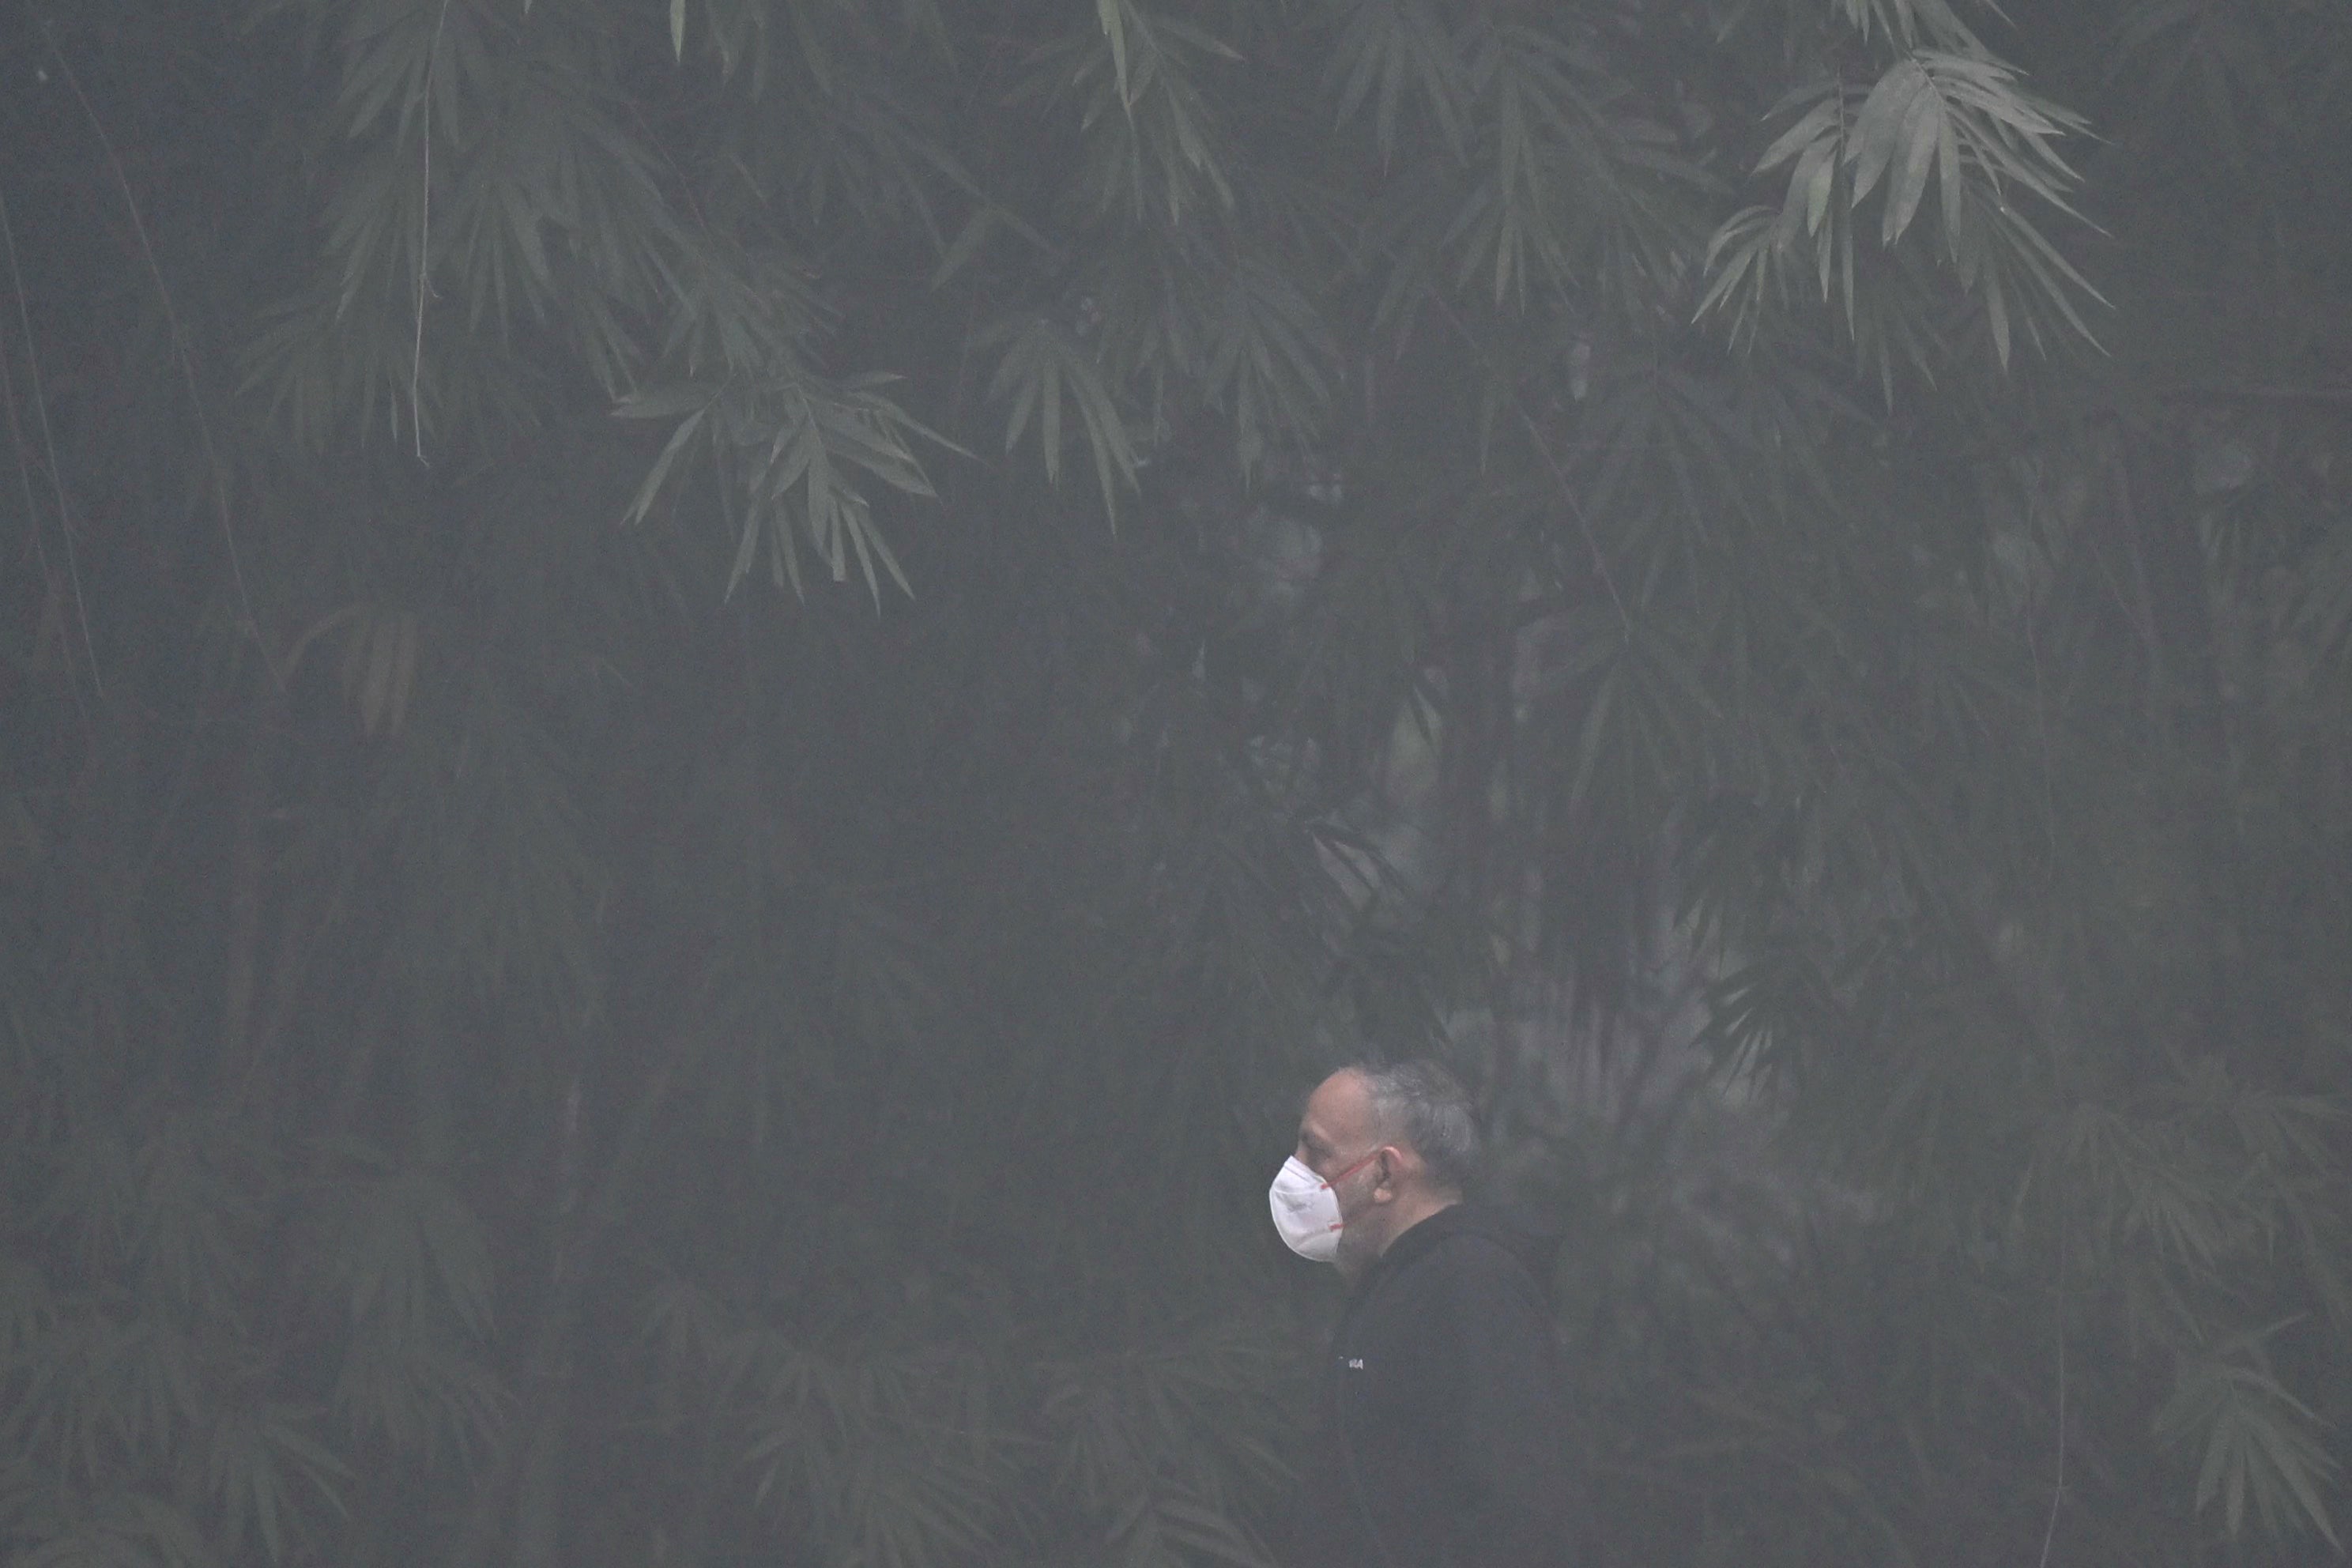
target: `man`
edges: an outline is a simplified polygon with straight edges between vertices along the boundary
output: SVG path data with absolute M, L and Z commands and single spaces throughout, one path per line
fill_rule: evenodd
M 1302 1468 L 1303 1497 L 1293 1558 L 1307 1568 L 1548 1568 L 1567 1563 L 1568 1479 L 1552 1319 L 1523 1241 L 1488 1212 L 1462 1199 L 1479 1160 L 1479 1134 L 1467 1096 L 1441 1067 L 1412 1061 L 1393 1067 L 1350 1067 L 1330 1076 L 1308 1098 L 1294 1153 L 1269 1192 L 1276 1227 L 1301 1256 L 1335 1264 L 1352 1288 L 1321 1376 L 1321 1427 Z

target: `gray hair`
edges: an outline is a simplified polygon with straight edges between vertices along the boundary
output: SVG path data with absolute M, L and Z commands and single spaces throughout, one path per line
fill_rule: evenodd
M 1472 1100 L 1453 1075 L 1434 1061 L 1417 1059 L 1389 1065 L 1357 1064 L 1352 1068 L 1367 1086 L 1373 1120 L 1383 1136 L 1409 1144 L 1424 1164 L 1433 1185 L 1458 1194 L 1476 1177 L 1481 1160 L 1482 1141 Z

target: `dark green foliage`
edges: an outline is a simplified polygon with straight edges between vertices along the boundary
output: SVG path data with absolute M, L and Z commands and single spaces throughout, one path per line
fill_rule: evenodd
M 1448 1049 L 1486 1093 L 1511 1188 L 1570 1233 L 1559 1283 L 1593 1479 L 1587 1547 L 1604 1563 L 2210 1563 L 2306 1561 L 2339 1537 L 2352 1253 L 2352 600 L 2345 17 L 2301 0 L 2109 0 L 2012 15 L 1937 0 L 264 0 L 240 7 L 28 1 L 0 10 L 0 1553 L 15 1563 L 1261 1563 L 1326 1285 L 1277 1251 L 1261 1201 L 1299 1089 L 1360 1044 Z

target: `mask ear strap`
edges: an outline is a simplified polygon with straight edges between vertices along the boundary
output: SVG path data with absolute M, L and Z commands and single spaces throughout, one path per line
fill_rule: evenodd
M 1396 1168 L 1388 1157 L 1398 1152 L 1393 1145 L 1383 1144 L 1378 1146 L 1324 1182 L 1324 1187 L 1336 1194 L 1339 1184 L 1377 1160 L 1382 1163 L 1381 1179 L 1374 1182 L 1375 1189 L 1384 1181 L 1393 1184 Z

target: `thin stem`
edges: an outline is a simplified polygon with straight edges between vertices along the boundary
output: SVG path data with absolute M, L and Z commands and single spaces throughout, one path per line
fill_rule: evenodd
M 286 684 L 263 635 L 247 586 L 228 507 L 226 475 L 205 411 L 202 395 L 181 321 L 146 226 L 115 145 L 45 18 L 33 16 L 61 73 L 93 129 L 110 164 L 163 310 L 173 350 L 188 395 L 211 479 L 215 507 L 245 620 L 275 685 L 283 691 Z
M 1612 604 L 1626 638 L 1630 643 L 1633 630 L 1628 609 L 1615 582 L 1594 530 L 1565 473 L 1543 438 L 1540 431 L 1515 388 L 1513 395 L 1514 405 L 1536 451 L 1550 473 L 1565 504 L 1581 531 L 1597 573 Z
M 0 192 L 0 239 L 5 239 L 26 355 L 31 390 L 40 422 L 76 606 L 97 699 L 103 703 L 105 696 L 84 602 L 69 519 L 29 320 L 29 312 L 5 196 Z M 22 430 L 5 344 L 0 342 L 0 398 L 5 398 L 8 427 L 16 457 L 26 517 L 45 583 L 54 592 L 53 579 L 33 492 L 29 458 Z M 78 709 L 83 705 L 78 679 L 68 679 Z M 70 679 L 72 662 L 68 652 L 66 662 Z
M 2044 878 L 2055 879 L 2058 856 L 2058 837 L 2051 742 L 2046 712 L 2047 700 L 2034 624 L 2035 608 L 2029 601 L 2021 612 L 2033 675 L 2034 716 L 2037 734 L 2046 846 L 2049 857 Z
M 2328 404 L 2352 402 L 2352 387 L 2323 384 L 2185 384 L 2162 390 L 2160 396 L 2181 401 L 2235 401 Z
M 431 156 L 433 89 L 438 63 L 439 50 L 451 0 L 442 0 L 428 48 L 426 69 L 419 90 L 422 102 L 422 182 L 415 316 L 411 382 L 412 433 L 418 461 L 426 461 L 422 444 L 421 395 L 421 366 L 426 310 L 429 299 L 429 264 L 432 161 Z
M 2063 1190 L 2058 1193 L 2060 1226 L 2057 1294 L 2058 1304 L 2056 1375 L 2057 1434 L 2053 1491 L 2037 1568 L 2049 1568 L 2055 1530 L 2066 1486 L 2066 1433 L 2068 1415 L 2068 1385 L 2066 1310 L 2069 1267 L 2069 1219 Z
M 1553 479 L 1563 502 L 1582 534 L 1597 574 L 1613 605 L 1627 644 L 1633 640 L 1633 626 L 1625 602 L 1620 592 L 1596 533 L 1568 478 L 1551 450 L 1515 384 L 1509 391 L 1512 405 L 1534 447 Z M 1495 374 L 1498 368 L 1443 294 L 1432 290 L 1431 299 L 1466 345 Z

